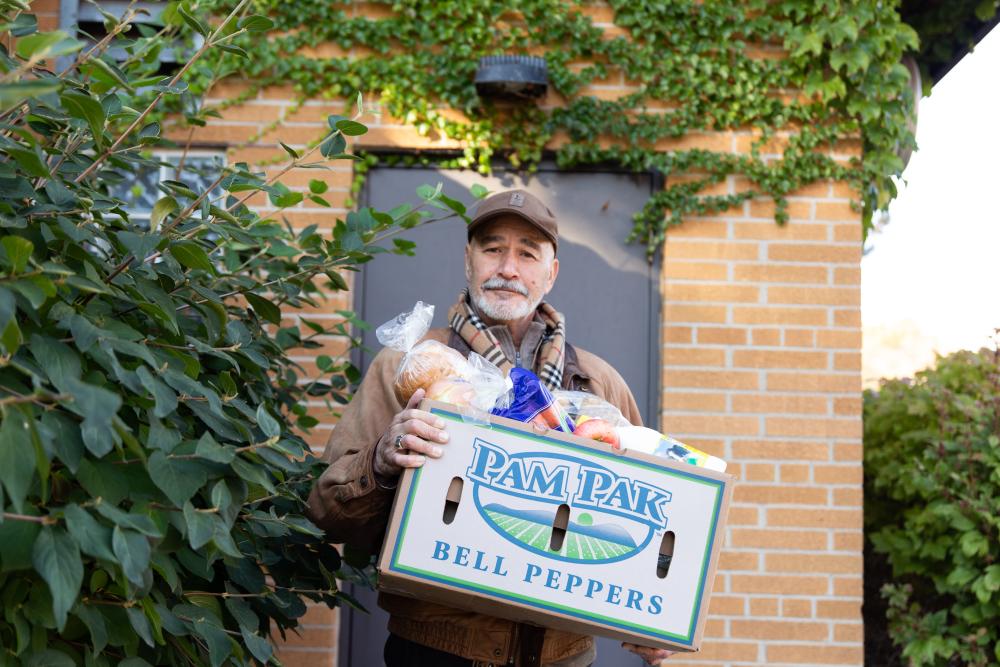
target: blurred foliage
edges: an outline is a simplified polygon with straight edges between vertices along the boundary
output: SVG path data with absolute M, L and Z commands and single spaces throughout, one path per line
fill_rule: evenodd
M 916 379 L 883 381 L 878 391 L 866 391 L 864 403 L 865 524 L 870 546 L 888 559 L 893 579 L 881 591 L 888 604 L 888 632 L 911 666 L 979 665 L 1000 665 L 1000 349 L 977 352 L 959 352 L 939 359 L 935 367 L 917 374 Z
M 183 167 L 158 184 L 159 194 L 148 216 L 136 216 L 121 197 L 140 172 L 161 166 L 153 151 L 171 145 L 161 137 L 162 108 L 170 99 L 200 109 L 185 80 L 191 69 L 214 50 L 249 59 L 235 44 L 247 35 L 259 40 L 273 21 L 250 13 L 247 0 L 209 22 L 206 13 L 175 4 L 174 17 L 202 37 L 165 79 L 156 54 L 172 42 L 155 29 L 127 37 L 130 14 L 106 17 L 107 37 L 88 43 L 61 32 L 37 32 L 38 21 L 20 0 L 0 1 L 0 365 L 0 665 L 50 666 L 275 664 L 270 633 L 295 628 L 311 601 L 332 605 L 354 601 L 338 589 L 338 580 L 368 581 L 367 558 L 345 560 L 305 516 L 305 500 L 321 463 L 311 455 L 301 433 L 317 423 L 307 404 L 341 405 L 359 374 L 348 362 L 320 355 L 315 370 L 302 368 L 292 355 L 311 355 L 328 340 L 351 339 L 356 321 L 351 311 L 320 320 L 282 318 L 282 308 L 317 307 L 316 296 L 347 290 L 347 274 L 382 252 L 412 254 L 412 245 L 394 235 L 433 217 L 463 216 L 465 207 L 428 186 L 417 191 L 423 203 L 386 212 L 363 209 L 331 221 L 329 230 L 291 228 L 281 211 L 306 199 L 323 208 L 326 181 L 314 178 L 304 193 L 283 185 L 279 178 L 293 168 L 324 169 L 329 160 L 346 159 L 347 138 L 367 131 L 354 119 L 333 117 L 316 146 L 300 153 L 286 146 L 288 163 L 269 179 L 242 163 L 218 168 L 207 187 L 196 190 Z M 251 196 L 269 200 L 276 213 L 264 217 L 247 206 Z

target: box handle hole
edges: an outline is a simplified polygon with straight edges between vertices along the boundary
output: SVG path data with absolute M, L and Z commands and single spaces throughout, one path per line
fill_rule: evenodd
M 553 522 L 550 540 L 550 550 L 556 552 L 560 551 L 563 545 L 568 527 L 570 510 L 568 505 L 564 503 L 557 508 Z
M 443 514 L 443 522 L 446 524 L 451 524 L 455 518 L 461 499 L 464 482 L 462 477 L 456 476 L 451 481 L 447 491 Z
M 675 544 L 675 535 L 673 531 L 668 531 L 663 534 L 658 555 L 656 573 L 657 577 L 662 579 L 667 576 L 672 560 Z

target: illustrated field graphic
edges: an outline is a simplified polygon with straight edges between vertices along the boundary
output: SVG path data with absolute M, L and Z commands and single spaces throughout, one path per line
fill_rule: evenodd
M 630 535 L 619 526 L 612 524 L 588 525 L 586 520 L 592 520 L 589 515 L 582 515 L 579 522 L 570 522 L 562 548 L 557 553 L 550 549 L 552 526 L 555 513 L 538 510 L 516 510 L 497 503 L 492 503 L 483 508 L 486 514 L 496 527 L 514 541 L 543 552 L 555 553 L 570 559 L 584 561 L 601 561 L 618 559 L 636 550 L 637 545 Z

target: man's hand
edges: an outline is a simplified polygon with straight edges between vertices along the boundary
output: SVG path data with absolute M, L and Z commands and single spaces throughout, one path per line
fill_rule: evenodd
M 418 389 L 412 396 L 404 409 L 395 415 L 377 445 L 373 463 L 375 472 L 382 477 L 391 478 L 399 476 L 403 468 L 413 468 L 422 466 L 428 456 L 432 458 L 439 458 L 443 453 L 441 447 L 434 443 L 446 443 L 450 436 L 443 429 L 446 422 L 428 412 L 416 409 L 425 394 L 424 389 Z M 398 438 L 400 447 L 395 446 Z
M 622 647 L 638 655 L 646 661 L 646 663 L 655 667 L 662 661 L 668 658 L 676 652 L 667 650 L 641 646 L 623 641 Z

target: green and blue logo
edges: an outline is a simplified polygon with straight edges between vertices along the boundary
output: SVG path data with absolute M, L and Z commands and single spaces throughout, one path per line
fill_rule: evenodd
M 472 483 L 475 506 L 489 526 L 518 547 L 549 558 L 578 563 L 595 564 L 624 560 L 643 550 L 656 532 L 667 526 L 666 504 L 672 499 L 670 492 L 642 481 L 629 478 L 586 459 L 555 452 L 528 452 L 511 454 L 497 445 L 476 437 L 473 459 L 466 473 Z M 565 537 L 559 551 L 552 551 L 550 542 L 557 509 L 564 503 L 575 509 L 575 516 L 568 524 Z

